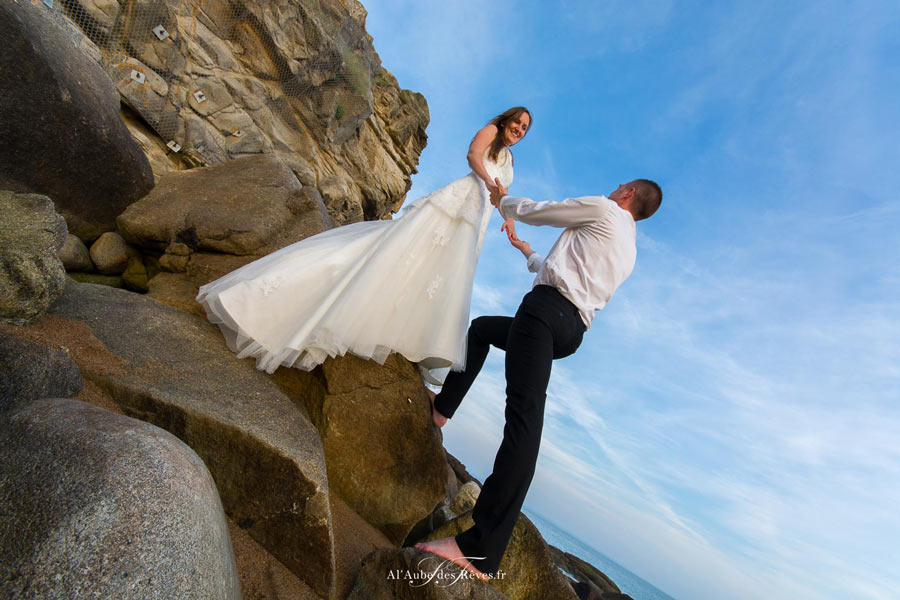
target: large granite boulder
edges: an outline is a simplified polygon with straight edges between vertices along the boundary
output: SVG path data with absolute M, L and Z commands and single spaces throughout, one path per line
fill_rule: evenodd
M 414 525 L 433 511 L 446 493 L 446 465 L 440 434 L 431 422 L 430 407 L 420 375 L 414 365 L 398 355 L 391 355 L 383 365 L 349 355 L 339 359 L 329 359 L 313 374 L 294 369 L 279 369 L 274 377 L 304 404 L 322 439 L 330 485 L 355 511 L 396 543 L 401 543 Z
M 217 485 L 227 515 L 321 596 L 333 595 L 335 563 L 333 535 L 324 457 L 319 436 L 303 411 L 266 374 L 256 370 L 251 361 L 240 361 L 228 350 L 218 329 L 204 320 L 139 294 L 113 288 L 70 282 L 45 318 L 29 327 L 18 327 L 16 334 L 66 346 L 84 377 L 100 387 L 129 415 L 165 428 L 188 444 L 204 460 Z
M 165 174 L 149 194 L 126 209 L 118 219 L 119 228 L 127 242 L 143 248 L 165 250 L 174 244 L 181 244 L 187 252 L 202 250 L 239 255 L 261 255 L 278 246 L 279 241 L 294 241 L 329 228 L 330 222 L 322 206 L 303 187 L 291 170 L 276 156 L 270 154 L 245 157 L 221 165 Z
M 277 249 L 331 228 L 333 223 L 317 190 L 301 184 L 291 170 L 273 153 L 240 158 L 221 165 L 170 173 L 162 176 L 152 192 L 128 208 L 118 219 L 119 227 L 126 240 L 150 254 L 162 254 L 157 261 L 163 272 L 148 277 L 144 284 L 150 295 L 161 301 L 202 316 L 204 311 L 194 300 L 200 286 Z
M 0 321 L 22 324 L 33 321 L 41 315 L 62 291 L 66 280 L 65 270 L 57 254 L 66 241 L 67 233 L 65 221 L 54 210 L 53 202 L 45 196 L 34 194 L 19 194 L 0 190 Z
M 133 598 L 153 599 L 190 598 L 241 599 L 240 589 L 226 523 L 215 485 L 201 459 L 174 436 L 151 425 L 75 400 L 47 399 L 34 402 L 0 418 L 0 512 L 0 596 L 12 598 Z
M 454 564 L 435 555 L 412 548 L 381 549 L 372 553 L 363 560 L 356 581 L 346 600 L 502 600 L 507 597 L 489 584 L 481 581 Z M 531 598 L 550 599 L 554 596 L 532 596 Z
M 566 578 L 556 566 L 552 560 L 548 546 L 538 530 L 525 515 L 520 513 L 507 548 L 497 571 L 504 576 L 492 578 L 491 583 L 511 600 L 529 600 L 535 598 L 552 598 L 556 600 L 577 600 L 574 590 Z M 431 532 L 424 540 L 432 540 L 454 536 L 470 528 L 473 522 L 469 511 Z
M 20 1 L 0 3 L 0 35 L 5 49 L 0 55 L 0 135 L 4 147 L 0 155 L 0 188 L 49 195 L 67 221 L 70 232 L 85 240 L 93 240 L 101 233 L 115 228 L 115 218 L 128 204 L 145 194 L 153 186 L 153 175 L 148 162 L 119 115 L 119 96 L 109 77 L 97 63 L 84 52 L 59 14 L 42 3 Z
M 37 399 L 52 397 L 59 398 L 70 398 L 78 394 L 82 388 L 83 382 L 80 372 L 66 352 L 29 341 L 13 335 L 9 329 L 0 326 L 0 412 L 6 411 Z

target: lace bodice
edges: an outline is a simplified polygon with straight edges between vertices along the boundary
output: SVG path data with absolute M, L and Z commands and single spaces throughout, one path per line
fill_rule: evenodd
M 489 195 L 486 185 L 473 171 L 466 176 L 458 179 L 443 187 L 416 200 L 411 204 L 404 208 L 404 212 L 411 210 L 427 203 L 438 208 L 452 217 L 462 219 L 470 223 L 477 228 L 481 227 L 482 217 L 485 213 L 485 208 L 489 206 Z M 513 180 L 512 156 L 508 148 L 503 148 L 498 156 L 498 161 L 492 161 L 487 157 L 489 149 L 486 149 L 483 160 L 485 168 L 490 176 L 499 178 L 504 187 L 511 185 Z
M 504 187 L 509 187 L 512 183 L 513 179 L 512 156 L 508 147 L 504 147 L 498 155 L 497 161 L 492 161 L 488 158 L 489 148 L 487 148 L 483 156 L 483 162 L 488 173 L 492 177 L 499 178 Z

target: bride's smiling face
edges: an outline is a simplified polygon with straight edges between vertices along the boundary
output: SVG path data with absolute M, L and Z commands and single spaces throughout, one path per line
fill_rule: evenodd
M 529 113 L 522 112 L 517 115 L 509 119 L 504 126 L 503 131 L 504 141 L 507 146 L 512 146 L 522 139 L 530 126 L 531 119 Z

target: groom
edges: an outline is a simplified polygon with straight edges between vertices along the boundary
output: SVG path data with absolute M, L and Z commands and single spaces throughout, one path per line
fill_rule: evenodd
M 480 317 L 473 320 L 468 331 L 466 367 L 463 372 L 450 372 L 440 393 L 434 399 L 433 420 L 440 427 L 453 415 L 481 369 L 491 345 L 506 351 L 505 370 L 507 389 L 504 435 L 491 474 L 485 481 L 472 513 L 474 526 L 459 535 L 419 544 L 415 547 L 449 559 L 483 579 L 497 571 L 532 480 L 539 449 L 547 388 L 553 360 L 571 355 L 578 348 L 596 310 L 602 309 L 633 269 L 636 255 L 635 222 L 652 216 L 661 203 L 662 191 L 654 181 L 639 179 L 620 186 L 608 196 L 588 196 L 555 202 L 505 196 L 508 191 L 499 184 L 490 201 L 504 217 L 530 224 L 565 228 L 545 259 L 531 250 L 527 242 L 518 241 L 514 231 L 508 231 L 511 242 L 527 256 L 529 270 L 537 273 L 532 289 L 523 299 L 515 317 Z

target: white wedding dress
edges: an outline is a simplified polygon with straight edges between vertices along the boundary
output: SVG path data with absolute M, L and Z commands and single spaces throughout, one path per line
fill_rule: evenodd
M 310 370 L 328 358 L 350 353 L 382 363 L 391 352 L 398 352 L 432 374 L 431 383 L 441 383 L 447 368 L 458 371 L 465 367 L 466 335 L 474 273 L 492 209 L 486 184 L 473 172 L 405 206 L 398 220 L 368 221 L 342 226 L 300 241 L 246 265 L 200 288 L 197 300 L 204 306 L 209 320 L 220 327 L 230 348 L 241 357 L 256 357 L 257 368 L 272 373 L 281 365 Z M 511 153 L 504 147 L 495 163 L 484 156 L 485 169 L 508 188 L 513 178 Z

